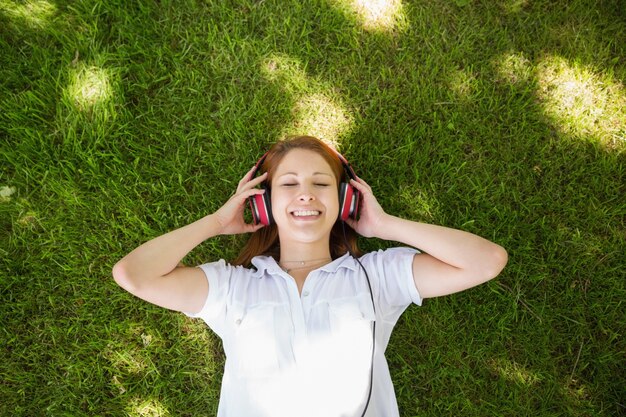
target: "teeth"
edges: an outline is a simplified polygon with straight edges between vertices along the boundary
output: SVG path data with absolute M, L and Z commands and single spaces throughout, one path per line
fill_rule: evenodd
M 296 216 L 313 216 L 318 215 L 321 213 L 318 211 L 314 211 L 308 210 L 310 211 L 297 211 L 293 212 L 293 215 Z

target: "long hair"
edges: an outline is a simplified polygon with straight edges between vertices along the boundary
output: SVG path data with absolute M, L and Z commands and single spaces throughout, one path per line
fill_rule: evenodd
M 268 172 L 266 181 L 267 187 L 270 187 L 275 170 L 288 152 L 294 149 L 303 149 L 312 151 L 322 156 L 329 165 L 337 181 L 337 185 L 348 180 L 341 161 L 334 150 L 317 138 L 309 136 L 296 136 L 275 143 L 270 149 L 261 167 L 259 167 L 258 173 Z M 272 256 L 278 263 L 280 259 L 280 244 L 277 226 L 273 224 L 262 228 L 252 234 L 236 259 L 232 261 L 233 265 L 251 266 L 251 259 L 258 255 Z M 338 258 L 349 252 L 356 256 L 363 254 L 357 246 L 357 233 L 347 224 L 342 224 L 342 220 L 337 220 L 331 230 L 329 245 L 330 252 L 332 259 Z

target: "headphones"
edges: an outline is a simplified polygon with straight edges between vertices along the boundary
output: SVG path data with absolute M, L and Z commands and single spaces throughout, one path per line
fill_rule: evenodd
M 262 224 L 267 226 L 275 223 L 272 215 L 271 204 L 270 188 L 266 182 L 262 182 L 261 186 L 266 192 L 261 195 L 254 195 L 249 198 L 249 203 L 255 225 Z M 348 182 L 341 182 L 339 189 L 339 207 L 338 220 L 344 221 L 350 218 L 356 219 L 358 213 L 359 203 L 359 191 Z M 356 180 L 357 177 L 348 161 L 340 154 L 337 151 L 336 154 L 339 158 L 345 171 L 350 179 Z M 259 160 L 255 166 L 250 179 L 255 177 L 267 157 L 268 150 Z

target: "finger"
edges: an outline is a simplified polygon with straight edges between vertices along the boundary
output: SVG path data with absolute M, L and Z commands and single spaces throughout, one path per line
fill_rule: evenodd
M 357 230 L 357 226 L 358 222 L 353 219 L 349 218 L 345 220 L 346 224 L 348 224 L 352 229 L 356 231 Z
M 248 182 L 256 166 L 253 166 L 240 180 L 238 184 L 239 184 L 239 186 Z
M 242 232 L 245 233 L 251 233 L 255 232 L 260 229 L 266 226 L 262 224 L 254 225 L 256 224 L 249 224 L 247 223 L 243 225 L 243 229 Z
M 234 205 L 237 209 L 242 211 L 244 210 L 244 206 L 246 202 L 251 196 L 259 194 L 264 194 L 266 190 L 262 189 L 258 189 L 254 189 L 246 190 L 238 192 L 230 198 L 226 204 L 230 206 Z
M 359 177 L 357 177 L 358 182 L 363 185 L 368 189 L 369 189 L 371 192 L 372 188 L 366 181 Z
M 351 185 L 355 186 L 356 189 L 362 192 L 368 191 L 371 192 L 371 188 L 370 188 L 365 184 L 362 183 L 355 180 L 351 180 Z
M 250 225 L 251 227 L 251 232 L 255 232 L 266 226 L 266 225 L 265 225 L 261 223 L 257 225 Z
M 253 188 L 257 186 L 261 183 L 266 180 L 267 176 L 267 171 L 259 176 L 249 181 L 244 182 L 240 182 L 238 186 L 238 191 L 242 191 L 245 189 Z
M 264 194 L 265 193 L 265 189 L 253 188 L 252 189 L 242 190 L 237 193 L 233 198 L 234 199 L 238 199 L 240 204 L 246 200 L 250 197 L 254 195 Z
M 244 176 L 239 182 L 239 185 L 241 185 L 246 183 L 250 181 L 254 172 L 257 168 L 257 167 L 255 164 Z
M 268 173 L 266 172 L 251 180 L 247 183 L 245 184 L 247 189 L 247 187 L 253 188 L 265 181 L 267 178 Z
M 352 181 L 354 181 L 359 184 L 362 185 L 367 186 L 367 183 L 361 178 L 357 176 L 354 180 L 353 178 Z

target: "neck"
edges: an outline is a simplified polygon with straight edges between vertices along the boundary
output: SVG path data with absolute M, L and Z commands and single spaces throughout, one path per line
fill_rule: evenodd
M 281 242 L 280 259 L 280 263 L 301 262 L 309 262 L 314 261 L 319 262 L 326 259 L 330 262 L 331 258 L 330 249 L 327 241 L 323 244 L 313 243 L 287 242 Z

